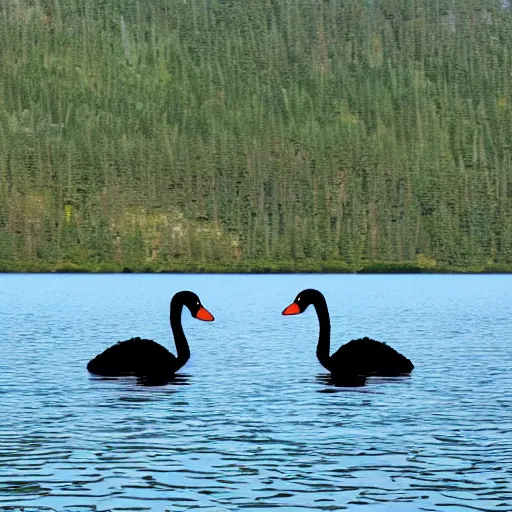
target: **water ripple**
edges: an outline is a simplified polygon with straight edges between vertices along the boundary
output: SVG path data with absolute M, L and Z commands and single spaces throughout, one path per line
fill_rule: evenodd
M 0 369 L 0 510 L 34 511 L 181 510 L 201 509 L 236 511 L 246 509 L 297 511 L 365 510 L 374 511 L 512 511 L 512 299 L 512 276 L 0 276 L 0 319 L 3 329 Z M 91 377 L 84 369 L 88 359 L 115 341 L 137 335 L 171 343 L 166 308 L 173 291 L 192 288 L 217 318 L 209 326 L 184 315 L 184 327 L 190 339 L 192 358 L 180 374 L 170 382 Z M 301 288 L 316 287 L 325 292 L 333 317 L 333 347 L 363 334 L 388 342 L 413 360 L 417 367 L 410 378 L 369 378 L 365 387 L 347 388 L 336 386 L 315 360 L 316 320 L 312 311 L 293 319 L 283 319 L 280 313 Z

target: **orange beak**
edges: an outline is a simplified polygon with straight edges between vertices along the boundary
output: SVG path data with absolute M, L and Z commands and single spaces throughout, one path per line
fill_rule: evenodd
M 284 315 L 295 315 L 301 313 L 299 306 L 295 302 L 291 304 L 281 313 Z
M 214 319 L 213 315 L 203 307 L 201 307 L 198 311 L 195 317 L 196 318 L 203 321 L 213 321 Z

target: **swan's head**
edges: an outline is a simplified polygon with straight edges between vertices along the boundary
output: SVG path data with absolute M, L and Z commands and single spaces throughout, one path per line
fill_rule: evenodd
M 172 301 L 179 301 L 190 310 L 192 316 L 198 320 L 207 321 L 213 321 L 214 319 L 213 315 L 209 311 L 205 309 L 200 300 L 198 296 L 194 293 L 190 291 L 182 291 L 175 294 Z
M 299 293 L 293 302 L 288 307 L 283 310 L 282 315 L 294 315 L 302 313 L 306 310 L 308 306 L 314 303 L 323 298 L 323 295 L 319 291 L 312 289 L 305 289 Z

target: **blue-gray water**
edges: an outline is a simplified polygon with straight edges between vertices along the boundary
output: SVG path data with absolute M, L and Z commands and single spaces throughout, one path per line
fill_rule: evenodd
M 405 511 L 512 510 L 512 276 L 341 276 L 38 275 L 0 275 L 0 506 L 36 510 L 192 510 L 235 511 L 243 509 Z M 212 323 L 198 322 L 184 311 L 183 322 L 193 355 L 176 383 L 161 387 L 142 387 L 132 378 L 106 380 L 88 375 L 86 361 L 113 343 L 134 336 L 149 337 L 175 350 L 168 324 L 168 303 L 174 291 L 192 289 L 217 319 Z M 302 315 L 284 318 L 280 312 L 306 286 L 324 291 L 331 311 L 333 349 L 353 338 L 366 335 L 387 342 L 411 359 L 416 367 L 410 379 L 371 379 L 363 389 L 334 388 L 320 378 L 325 374 L 315 357 L 318 322 L 312 308 Z

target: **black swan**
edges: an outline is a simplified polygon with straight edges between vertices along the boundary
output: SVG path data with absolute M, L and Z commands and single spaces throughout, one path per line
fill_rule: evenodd
M 340 347 L 336 352 L 330 355 L 330 319 L 326 300 L 322 293 L 313 289 L 306 289 L 299 293 L 292 304 L 287 307 L 281 314 L 286 315 L 294 315 L 304 312 L 311 303 L 316 311 L 319 321 L 320 329 L 317 350 L 317 357 L 319 361 L 326 369 L 330 371 L 334 381 L 342 383 L 345 381 L 348 385 L 363 385 L 368 375 L 395 376 L 410 373 L 414 367 L 413 363 L 403 355 L 384 343 L 365 337 L 361 339 L 353 340 Z
M 88 371 L 94 374 L 104 376 L 112 376 L 131 375 L 160 378 L 171 377 L 187 362 L 190 356 L 189 346 L 182 327 L 181 318 L 183 306 L 187 307 L 194 318 L 205 321 L 213 321 L 214 317 L 202 305 L 197 295 L 189 291 L 180 291 L 175 294 L 170 303 L 170 323 L 173 334 L 177 352 L 177 357 L 155 341 L 138 338 L 134 338 L 120 342 L 108 348 L 90 361 L 87 365 Z

